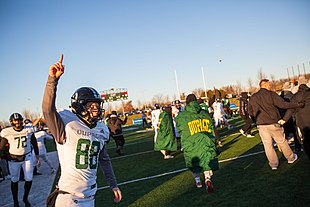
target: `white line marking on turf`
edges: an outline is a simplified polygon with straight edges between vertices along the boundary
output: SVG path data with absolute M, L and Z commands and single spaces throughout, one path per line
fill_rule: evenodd
M 264 153 L 264 151 L 259 151 L 261 152 L 257 152 L 248 154 L 242 155 L 235 157 L 222 160 L 219 161 L 219 163 L 230 161 L 238 159 L 247 157 L 255 155 Z
M 123 183 L 119 183 L 118 186 L 132 183 L 136 182 L 150 179 L 164 176 L 168 175 L 173 174 L 187 170 L 187 168 L 182 168 L 184 169 L 181 169 L 165 173 L 164 173 L 157 175 L 147 177 L 133 180 L 124 182 Z M 99 187 L 98 190 L 100 190 L 104 189 L 109 188 L 109 186 L 105 186 L 103 187 Z
M 110 159 L 113 160 L 117 160 L 115 159 L 125 158 L 138 155 L 149 153 L 153 152 L 157 152 L 153 150 L 151 150 L 149 151 L 141 152 L 133 154 L 121 156 L 119 157 L 114 157 Z
M 141 181 L 146 180 L 147 180 L 164 176 L 177 173 L 180 172 L 188 170 L 186 169 L 188 168 L 185 168 L 181 169 L 173 171 L 167 173 L 163 173 L 158 175 L 151 176 L 137 179 L 123 182 L 118 184 L 118 186 L 119 186 L 132 183 Z M 235 157 L 222 160 L 219 160 L 219 163 L 227 162 L 230 161 L 243 158 L 260 154 L 264 153 L 264 151 L 260 151 L 260 152 L 251 153 L 243 155 L 237 156 Z M 96 190 L 100 190 L 109 188 L 109 186 L 102 186 L 104 187 L 100 187 Z

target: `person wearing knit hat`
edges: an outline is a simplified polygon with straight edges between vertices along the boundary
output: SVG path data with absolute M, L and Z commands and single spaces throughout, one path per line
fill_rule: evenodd
M 217 152 L 215 138 L 214 127 L 213 122 L 210 116 L 206 111 L 201 109 L 200 105 L 198 104 L 196 96 L 193 94 L 191 94 L 186 97 L 186 104 L 184 111 L 180 112 L 175 118 L 177 129 L 181 136 L 181 141 L 183 149 L 186 167 L 191 171 L 195 180 L 197 188 L 201 188 L 202 184 L 200 180 L 200 173 L 203 173 L 205 177 L 205 183 L 207 192 L 209 193 L 213 192 L 213 186 L 211 181 L 211 177 L 213 174 L 213 170 L 217 170 L 218 168 Z

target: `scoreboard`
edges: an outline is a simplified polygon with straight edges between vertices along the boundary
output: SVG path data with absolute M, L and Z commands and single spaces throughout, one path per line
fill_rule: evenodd
M 100 91 L 101 98 L 105 101 L 103 102 L 110 102 L 123 100 L 127 100 L 128 98 L 128 92 L 127 88 L 111 88 L 113 89 L 102 91 Z

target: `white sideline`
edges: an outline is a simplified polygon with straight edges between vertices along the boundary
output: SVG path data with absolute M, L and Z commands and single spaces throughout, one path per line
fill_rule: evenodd
M 181 169 L 169 172 L 156 175 L 152 176 L 150 176 L 133 180 L 123 182 L 118 184 L 118 186 L 124 185 L 136 182 L 147 180 L 164 176 L 181 172 L 187 170 L 187 168 L 183 168 Z M 260 154 L 264 153 L 264 151 L 258 151 L 260 152 L 251 153 L 243 155 L 237 156 L 235 157 L 222 160 L 219 160 L 219 163 L 227 162 L 230 161 L 243 158 Z M 104 187 L 100 187 L 96 190 L 101 190 L 109 188 L 109 186 L 102 186 Z

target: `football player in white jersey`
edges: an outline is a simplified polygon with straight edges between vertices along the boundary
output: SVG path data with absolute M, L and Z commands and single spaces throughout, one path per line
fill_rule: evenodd
M 55 103 L 57 86 L 59 79 L 64 74 L 64 67 L 62 63 L 63 55 L 61 55 L 60 60 L 56 63 L 50 66 L 48 79 L 46 85 L 42 105 L 43 113 L 46 123 L 55 139 L 61 168 L 61 175 L 58 184 L 60 192 L 57 197 L 55 207 L 65 207 L 90 207 L 94 206 L 95 196 L 97 189 L 96 177 L 98 164 L 98 159 L 104 172 L 108 183 L 114 192 L 114 202 L 119 203 L 122 198 L 121 192 L 117 185 L 110 159 L 105 146 L 109 138 L 109 131 L 106 125 L 102 122 L 100 122 L 103 110 L 102 106 L 103 102 L 98 92 L 94 89 L 90 87 L 84 87 L 77 89 L 71 98 L 71 111 L 64 110 L 57 113 Z
M 159 118 L 161 112 L 159 104 L 155 104 L 154 107 L 156 109 L 152 110 L 151 115 L 152 126 L 154 130 L 155 134 L 154 135 L 154 143 L 156 143 L 156 140 L 158 132 Z
M 214 112 L 213 116 L 215 123 L 215 127 L 223 126 L 221 125 L 223 124 L 225 125 L 229 127 L 227 128 L 230 129 L 231 125 L 230 126 L 225 116 L 228 116 L 224 110 L 223 107 L 223 103 L 222 105 L 221 99 L 215 99 L 217 100 L 213 103 L 212 107 L 213 105 Z
M 180 138 L 181 140 L 181 138 L 176 126 L 175 118 L 180 112 L 184 110 L 184 108 L 181 104 L 181 101 L 180 100 L 176 100 L 172 102 L 172 107 L 171 105 L 172 111 L 173 124 L 174 126 L 175 136 L 178 143 L 178 148 L 181 149 L 182 149 Z
M 51 169 L 51 174 L 55 173 L 55 170 L 51 161 L 48 159 L 45 144 L 45 139 L 47 139 L 52 140 L 53 138 L 53 136 L 52 136 L 46 132 L 40 124 L 37 125 L 37 130 L 34 134 L 34 135 L 36 138 L 38 146 L 39 152 L 39 156 L 40 160 L 42 160 L 47 163 L 47 164 Z
M 21 168 L 23 168 L 25 181 L 23 201 L 27 207 L 31 206 L 28 200 L 28 196 L 32 185 L 33 169 L 32 148 L 33 147 L 39 167 L 40 164 L 39 153 L 36 140 L 34 134 L 33 127 L 23 126 L 23 118 L 21 114 L 17 113 L 13 113 L 10 117 L 10 121 L 11 127 L 6 128 L 1 131 L 1 137 L 0 151 L 3 150 L 5 145 L 9 146 L 9 152 L 8 156 L 9 164 L 9 168 L 11 175 L 11 189 L 14 203 L 14 207 L 19 207 L 18 196 L 18 184 L 20 173 Z

